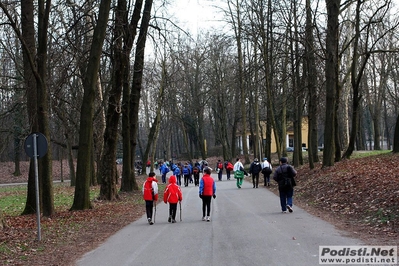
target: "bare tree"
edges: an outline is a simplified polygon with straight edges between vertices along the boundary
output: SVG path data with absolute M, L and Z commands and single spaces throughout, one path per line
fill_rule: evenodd
M 317 101 L 318 103 L 316 86 L 317 84 L 317 72 L 315 60 L 314 33 L 315 25 L 312 18 L 311 0 L 306 0 L 306 16 L 305 49 L 305 76 L 307 85 L 308 95 L 308 129 L 309 127 L 308 136 L 308 151 L 309 165 L 312 170 L 314 167 L 314 163 L 319 161 L 318 154 L 318 146 L 317 115 Z
M 326 0 L 328 20 L 327 23 L 326 48 L 326 64 L 325 68 L 326 88 L 326 99 L 325 122 L 325 130 L 323 156 L 323 166 L 330 166 L 334 165 L 335 141 L 336 101 L 336 92 L 338 84 L 338 49 L 339 23 L 338 18 L 340 10 L 340 0 Z
M 240 99 L 241 119 L 241 140 L 243 152 L 245 159 L 245 164 L 249 164 L 250 162 L 248 150 L 247 137 L 247 130 L 246 107 L 246 92 L 245 87 L 243 83 L 244 75 L 243 63 L 242 32 L 242 26 L 241 2 L 237 0 L 235 3 L 231 0 L 227 1 L 229 10 L 228 11 L 228 15 L 230 18 L 231 25 L 233 28 L 236 44 L 237 50 L 238 72 L 237 79 L 239 90 Z
M 84 95 L 81 109 L 78 156 L 76 178 L 76 184 L 73 204 L 70 210 L 82 210 L 91 208 L 90 196 L 89 191 L 91 172 L 93 168 L 92 164 L 93 148 L 93 128 L 94 106 L 94 99 L 98 77 L 102 47 L 105 36 L 110 8 L 111 0 L 102 0 L 100 5 L 97 24 L 94 30 L 89 59 L 87 66 L 83 85 L 84 87 Z
M 33 1 L 26 1 L 21 4 L 21 12 L 24 14 L 21 21 L 22 33 L 10 14 L 7 6 L 0 2 L 0 6 L 6 15 L 10 23 L 22 44 L 25 64 L 24 68 L 26 75 L 26 82 L 27 90 L 32 90 L 27 99 L 30 113 L 30 119 L 31 127 L 44 134 L 48 140 L 50 139 L 49 122 L 48 114 L 49 110 L 48 103 L 48 90 L 46 82 L 47 68 L 47 33 L 51 3 L 51 1 L 38 1 L 38 10 L 37 51 L 35 51 L 36 47 L 35 42 L 34 13 Z M 54 214 L 54 205 L 52 183 L 52 165 L 51 144 L 45 156 L 39 161 L 40 191 L 40 203 L 42 206 L 43 215 L 50 216 Z M 33 165 L 31 162 L 30 172 L 28 182 L 28 193 L 27 200 L 23 214 L 28 214 L 32 213 L 36 210 L 34 171 Z
M 389 10 L 388 5 L 390 1 L 384 2 L 373 12 L 364 26 L 365 32 L 364 40 L 361 40 L 361 35 L 362 31 L 360 23 L 361 21 L 361 9 L 364 3 L 360 0 L 356 1 L 355 32 L 353 43 L 353 50 L 351 70 L 351 84 L 353 92 L 352 107 L 352 123 L 349 144 L 347 149 L 342 157 L 345 158 L 349 158 L 354 150 L 358 130 L 360 106 L 363 95 L 361 89 L 361 85 L 363 78 L 365 68 L 372 53 L 378 52 L 375 48 L 378 43 L 378 40 L 382 38 L 386 35 L 393 29 L 397 27 L 397 23 L 390 29 L 379 34 L 382 34 L 372 43 L 370 39 L 370 33 L 375 23 L 375 19 L 380 20 Z M 361 41 L 364 41 L 363 52 L 360 51 L 361 47 L 360 46 Z
M 135 154 L 137 143 L 138 121 L 138 116 L 140 99 L 141 95 L 143 74 L 144 66 L 144 54 L 147 36 L 148 29 L 151 16 L 152 0 L 146 0 L 144 5 L 142 21 L 141 20 L 140 31 L 138 37 L 136 48 L 135 58 L 133 70 L 133 80 L 131 90 L 130 100 L 129 100 L 131 107 L 129 115 L 131 119 L 130 122 L 131 127 L 130 138 L 130 143 L 132 148 L 131 153 L 131 159 L 135 158 Z M 137 190 L 138 186 L 137 182 L 134 177 L 134 171 L 132 171 L 132 176 L 128 178 L 131 182 L 133 190 Z M 124 179 L 128 177 L 123 176 Z M 133 161 L 130 162 L 134 165 Z

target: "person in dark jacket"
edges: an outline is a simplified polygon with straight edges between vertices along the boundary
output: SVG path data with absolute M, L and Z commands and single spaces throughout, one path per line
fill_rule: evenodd
M 151 226 L 153 223 L 153 219 L 152 221 L 153 213 L 153 202 L 158 200 L 158 186 L 156 177 L 154 172 L 150 172 L 148 177 L 146 181 L 144 182 L 142 190 L 143 194 L 143 199 L 145 200 L 146 206 L 146 213 L 148 222 Z
M 202 200 L 202 212 L 203 214 L 202 221 L 210 221 L 211 202 L 212 196 L 215 200 L 216 196 L 216 184 L 214 180 L 211 176 L 211 168 L 207 167 L 205 167 L 203 172 L 203 176 L 200 181 L 199 190 L 199 196 Z
M 221 160 L 218 160 L 217 165 L 216 163 L 216 168 L 215 168 L 218 175 L 218 180 L 221 181 L 222 181 L 223 169 L 223 164 Z
M 281 208 L 283 213 L 287 213 L 287 208 L 290 213 L 294 212 L 293 211 L 292 207 L 293 205 L 293 187 L 296 185 L 294 177 L 296 176 L 297 172 L 292 166 L 287 163 L 287 158 L 283 157 L 280 160 L 280 166 L 275 170 L 273 178 L 278 184 L 279 190 Z
M 253 186 L 253 188 L 258 188 L 259 180 L 259 175 L 262 169 L 262 167 L 257 157 L 256 159 L 255 157 L 254 162 L 251 163 L 250 167 L 249 172 L 252 176 Z

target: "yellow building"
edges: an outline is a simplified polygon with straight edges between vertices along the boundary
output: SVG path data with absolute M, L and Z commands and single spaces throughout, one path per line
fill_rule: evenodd
M 302 144 L 302 148 L 307 149 L 308 145 L 308 118 L 303 116 L 302 121 L 302 125 L 301 129 L 302 133 Z M 290 122 L 290 124 L 287 128 L 286 141 L 287 147 L 291 147 L 294 148 L 294 132 L 292 124 L 292 122 Z M 277 147 L 275 139 L 274 132 L 272 131 L 271 149 L 271 153 L 273 153 L 277 152 Z M 261 121 L 261 123 L 266 123 L 263 121 Z
M 305 115 L 302 120 L 302 147 L 307 150 L 308 144 L 308 119 Z M 286 142 L 287 147 L 291 147 L 294 148 L 294 130 L 291 121 L 287 127 Z M 262 144 L 258 144 L 263 146 L 266 141 L 266 121 L 260 121 L 260 130 L 261 130 L 260 134 L 262 137 Z M 252 136 L 248 131 L 246 141 L 247 141 L 247 145 L 252 152 L 254 149 L 253 145 L 255 145 L 255 139 L 250 137 Z M 273 130 L 272 129 L 271 140 L 271 153 L 277 153 L 277 147 Z M 237 135 L 236 139 L 236 143 L 241 155 L 243 150 L 242 145 L 242 135 Z

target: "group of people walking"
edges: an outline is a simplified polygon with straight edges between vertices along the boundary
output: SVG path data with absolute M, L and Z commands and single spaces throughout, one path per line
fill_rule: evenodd
M 211 200 L 216 198 L 216 184 L 211 175 L 212 168 L 205 166 L 203 170 L 203 177 L 198 181 L 199 189 L 199 196 L 202 200 L 202 220 L 210 222 Z M 163 200 L 165 204 L 169 204 L 169 212 L 168 223 L 176 223 L 177 204 L 180 204 L 180 215 L 181 213 L 181 202 L 183 199 L 181 188 L 177 183 L 176 175 L 171 175 L 169 178 L 169 184 L 165 188 L 163 196 Z M 143 185 L 143 195 L 146 205 L 146 210 L 147 220 L 150 225 L 154 224 L 155 215 L 153 215 L 154 205 L 156 210 L 156 203 L 158 199 L 158 186 L 156 177 L 154 172 L 151 172 Z
M 197 162 L 194 164 L 191 162 L 187 162 L 185 163 L 179 162 L 176 164 L 171 161 L 164 161 L 166 162 L 159 161 L 159 169 L 162 179 L 162 183 L 166 185 L 166 175 L 171 171 L 176 178 L 176 182 L 178 186 L 183 185 L 181 181 L 183 177 L 184 186 L 186 187 L 193 182 L 195 186 L 199 186 L 200 173 L 203 171 L 204 167 L 208 166 L 206 161 Z
M 259 184 L 259 175 L 262 173 L 264 177 L 264 186 L 270 186 L 270 176 L 272 172 L 272 165 L 265 157 L 261 163 L 256 157 L 251 164 L 247 173 L 239 157 L 233 166 L 228 160 L 223 163 L 219 159 L 215 168 L 218 175 L 218 180 L 222 181 L 223 167 L 226 171 L 227 179 L 230 180 L 231 171 L 233 171 L 237 187 L 241 189 L 243 182 L 244 176 L 252 175 L 253 188 L 258 188 Z M 199 196 L 202 201 L 202 221 L 210 221 L 211 204 L 211 200 L 216 198 L 216 183 L 211 175 L 212 169 L 206 165 L 195 165 L 192 172 L 183 172 L 185 186 L 187 186 L 190 179 L 190 173 L 194 176 L 194 180 L 195 186 L 199 185 Z M 292 204 L 293 188 L 296 184 L 294 177 L 298 174 L 293 167 L 287 163 L 287 158 L 284 157 L 279 160 L 280 164 L 274 172 L 273 178 L 278 184 L 281 209 L 283 213 L 293 212 Z M 169 177 L 169 183 L 165 188 L 163 196 L 163 200 L 165 204 L 169 204 L 169 213 L 168 222 L 172 223 L 176 222 L 177 205 L 179 204 L 181 209 L 181 203 L 183 197 L 180 184 L 174 170 L 172 176 Z M 158 198 L 158 186 L 156 177 L 154 172 L 151 172 L 143 185 L 143 197 L 146 203 L 146 208 L 147 220 L 150 225 L 154 224 L 155 214 L 153 217 L 154 201 L 156 205 Z M 162 182 L 166 184 L 166 173 L 170 171 L 165 172 L 161 170 L 164 164 L 159 167 L 162 175 Z M 183 169 L 189 169 L 188 163 L 186 163 Z M 202 168 L 203 174 L 201 180 L 199 176 Z M 169 168 L 165 163 L 165 167 Z M 195 168 L 198 171 L 194 172 Z

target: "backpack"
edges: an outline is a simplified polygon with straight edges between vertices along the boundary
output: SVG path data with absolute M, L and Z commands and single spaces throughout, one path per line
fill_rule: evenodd
M 293 188 L 293 184 L 292 180 L 291 175 L 288 171 L 283 171 L 283 168 L 281 168 L 281 172 L 280 174 L 281 178 L 279 182 L 279 189 L 287 191 Z
M 250 171 L 254 174 L 259 174 L 260 171 L 261 173 L 262 169 L 261 164 L 259 163 L 253 163 L 251 169 L 250 167 Z
M 180 171 L 179 167 L 175 167 L 175 170 L 174 168 L 173 173 L 175 176 L 180 175 Z
M 218 164 L 218 169 L 223 169 L 223 165 L 220 161 Z
M 262 170 L 262 174 L 268 176 L 272 173 L 272 169 L 269 168 L 271 167 L 264 167 Z
M 166 165 L 163 169 L 162 173 L 165 174 L 167 174 L 170 170 Z
M 189 171 L 188 167 L 184 167 L 183 170 L 183 175 L 189 175 Z
M 231 171 L 233 171 L 234 167 L 230 162 L 228 162 L 226 168 L 226 170 Z
M 194 174 L 198 174 L 199 172 L 199 171 L 198 167 L 194 167 L 193 172 Z

